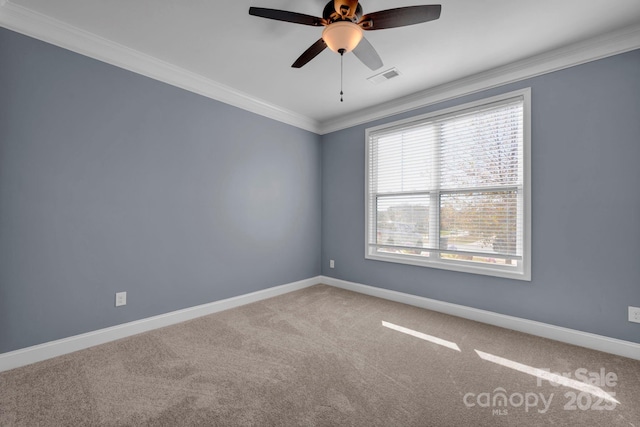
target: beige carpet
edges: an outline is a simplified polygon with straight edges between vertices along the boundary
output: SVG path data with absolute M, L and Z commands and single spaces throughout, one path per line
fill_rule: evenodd
M 490 426 L 511 425 L 640 426 L 640 362 L 564 344 L 318 284 L 307 289 L 110 343 L 0 374 L 0 426 L 190 426 L 241 425 L 264 426 Z M 547 373 L 535 368 L 572 375 L 565 381 L 553 376 L 556 386 L 535 376 Z M 591 378 L 592 385 L 575 379 Z

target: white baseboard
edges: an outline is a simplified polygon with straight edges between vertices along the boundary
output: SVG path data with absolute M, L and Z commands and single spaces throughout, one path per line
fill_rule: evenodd
M 640 360 L 640 344 L 557 326 L 469 307 L 440 301 L 399 292 L 346 281 L 325 276 L 320 276 L 321 283 L 340 288 L 393 301 L 423 308 L 521 332 L 591 349 L 634 359 Z
M 137 334 L 266 299 L 322 283 L 332 286 L 364 294 L 431 310 L 530 334 L 633 359 L 640 360 L 640 344 L 528 320 L 464 306 L 342 280 L 324 276 L 315 277 L 231 298 L 168 313 L 29 347 L 6 353 L 0 355 L 0 372 L 16 368 Z
M 0 372 L 16 368 L 105 343 L 133 335 L 178 323 L 273 297 L 315 285 L 321 282 L 319 276 L 262 290 L 243 295 L 188 308 L 167 313 L 119 325 L 70 337 L 45 343 L 6 353 L 0 354 Z

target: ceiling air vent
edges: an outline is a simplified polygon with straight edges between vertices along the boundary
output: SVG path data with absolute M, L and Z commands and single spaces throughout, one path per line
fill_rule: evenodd
M 375 84 L 379 84 L 383 82 L 398 76 L 401 74 L 399 72 L 395 67 L 388 70 L 382 72 L 366 79 L 372 83 Z

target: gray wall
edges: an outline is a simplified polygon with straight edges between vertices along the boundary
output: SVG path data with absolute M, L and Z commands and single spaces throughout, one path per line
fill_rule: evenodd
M 319 136 L 105 64 L 0 28 L 0 353 L 175 310 L 320 275 L 321 148 Z M 114 308 L 114 293 L 128 291 L 128 306 Z
M 640 51 L 633 51 L 448 102 L 323 136 L 322 154 L 323 158 L 322 273 L 327 276 L 468 306 L 640 343 L 640 325 L 627 321 L 627 306 L 640 304 Z M 371 126 L 440 109 L 524 87 L 532 87 L 532 280 L 527 282 L 368 260 L 364 260 L 364 202 L 365 128 Z M 329 269 L 329 259 L 335 259 L 336 269 Z
M 638 325 L 627 322 L 627 305 L 640 306 L 640 190 L 640 119 L 640 51 L 631 52 L 321 137 L 99 62 L 0 28 L 0 327 L 0 353 L 323 274 L 343 279 L 632 341 L 640 342 Z M 533 269 L 531 283 L 364 259 L 364 128 L 524 87 L 532 87 Z M 128 291 L 128 306 L 114 308 L 114 293 Z M 328 259 L 336 259 L 336 269 L 328 269 Z

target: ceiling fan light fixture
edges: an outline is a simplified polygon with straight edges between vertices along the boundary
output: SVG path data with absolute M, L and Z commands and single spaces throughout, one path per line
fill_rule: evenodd
M 337 21 L 326 26 L 322 34 L 322 38 L 329 48 L 335 52 L 340 52 L 343 48 L 345 53 L 353 50 L 363 38 L 363 31 L 361 27 L 354 23 L 349 21 Z

